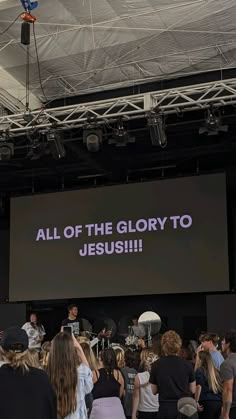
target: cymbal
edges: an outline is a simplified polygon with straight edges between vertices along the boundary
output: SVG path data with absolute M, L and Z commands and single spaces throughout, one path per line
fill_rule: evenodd
M 160 316 L 156 313 L 151 311 L 146 311 L 139 317 L 138 322 L 138 323 L 143 325 L 144 326 L 150 326 L 151 330 L 151 335 L 156 334 L 160 331 L 161 327 L 161 320 Z

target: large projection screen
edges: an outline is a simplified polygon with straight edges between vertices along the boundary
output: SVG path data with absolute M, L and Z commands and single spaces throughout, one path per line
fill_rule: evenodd
M 210 175 L 90 189 L 13 198 L 11 204 L 10 259 L 10 301 L 16 301 L 107 296 L 222 291 L 229 289 L 226 193 L 225 174 Z

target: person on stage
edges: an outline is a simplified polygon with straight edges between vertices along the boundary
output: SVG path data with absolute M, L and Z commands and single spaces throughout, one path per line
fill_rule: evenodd
M 72 329 L 72 333 L 75 335 L 73 336 L 78 336 L 84 331 L 83 324 L 82 320 L 78 317 L 78 309 L 77 305 L 73 304 L 70 304 L 68 307 L 68 317 L 62 321 L 61 326 L 63 329 L 63 326 L 70 326 Z
M 138 316 L 134 315 L 132 319 L 132 325 L 131 330 L 132 328 L 132 334 L 137 337 L 140 338 L 144 338 L 145 336 L 145 330 L 144 326 L 138 323 Z
M 38 321 L 36 312 L 35 314 L 33 311 L 30 315 L 30 321 L 25 323 L 22 327 L 26 332 L 28 336 L 29 340 L 29 349 L 35 349 L 40 352 L 42 342 L 46 333 L 45 332 L 44 326 Z

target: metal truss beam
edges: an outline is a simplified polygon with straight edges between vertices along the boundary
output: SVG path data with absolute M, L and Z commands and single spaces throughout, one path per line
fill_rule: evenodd
M 96 118 L 97 122 L 101 124 L 111 122 L 122 116 L 127 120 L 144 117 L 155 107 L 165 114 L 176 114 L 204 109 L 210 106 L 218 107 L 236 104 L 236 78 L 227 80 L 176 88 L 111 99 L 54 108 L 42 109 L 31 113 L 32 119 L 27 121 L 27 115 L 23 113 L 17 114 L 0 116 L 0 130 L 9 130 L 12 136 L 16 136 L 21 135 L 33 129 L 42 130 L 49 128 L 55 124 L 62 129 L 71 129 L 77 127 L 83 127 L 87 121 L 88 115 Z

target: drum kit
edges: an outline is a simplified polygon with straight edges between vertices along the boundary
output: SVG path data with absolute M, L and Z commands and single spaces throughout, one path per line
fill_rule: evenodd
M 159 315 L 152 311 L 143 312 L 138 319 L 138 326 L 145 334 L 145 336 L 137 336 L 137 331 L 135 334 L 135 329 L 132 325 L 132 316 L 125 316 L 121 318 L 118 327 L 118 334 L 116 324 L 111 318 L 104 318 L 95 321 L 93 328 L 91 324 L 87 319 L 82 319 L 86 330 L 84 334 L 87 338 L 92 339 L 91 343 L 96 349 L 98 355 L 99 346 L 103 349 L 109 348 L 125 350 L 126 347 L 132 350 L 137 350 L 143 347 L 151 347 L 153 336 L 160 332 L 161 326 L 161 319 Z M 121 342 L 116 343 L 111 342 L 117 334 Z M 96 333 L 92 333 L 94 328 Z

